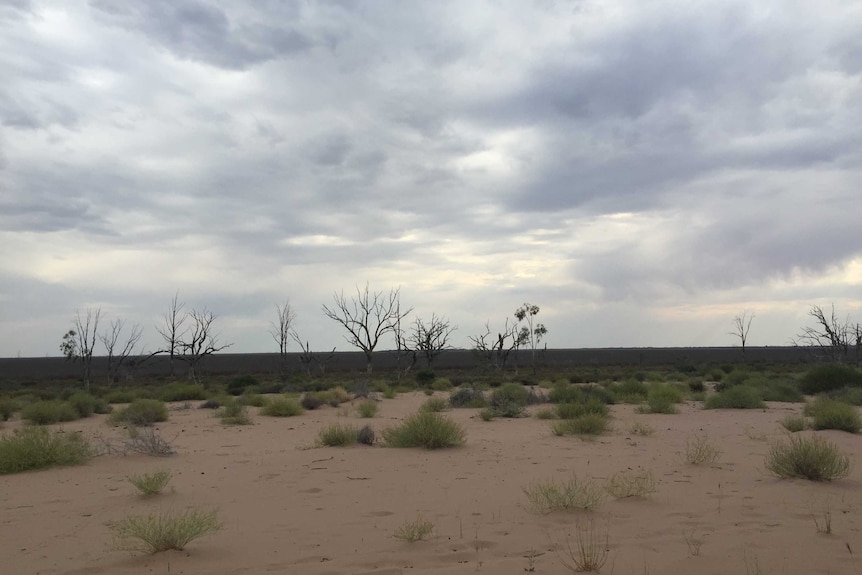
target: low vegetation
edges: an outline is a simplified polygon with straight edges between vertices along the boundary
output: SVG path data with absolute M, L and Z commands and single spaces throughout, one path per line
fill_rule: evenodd
M 803 431 L 809 428 L 809 423 L 806 417 L 799 415 L 786 415 L 779 423 L 788 431 L 792 433 Z
M 845 387 L 862 387 L 862 371 L 854 367 L 838 363 L 833 363 L 814 367 L 804 374 L 799 384 L 799 388 L 804 394 L 811 395 L 838 390 Z
M 73 421 L 81 418 L 78 412 L 72 405 L 67 402 L 56 400 L 44 400 L 31 403 L 23 408 L 20 415 L 22 419 L 36 425 L 47 425 L 56 423 Z
M 407 448 L 412 447 L 420 447 L 428 449 L 434 449 L 459 446 L 464 444 L 466 440 L 466 435 L 463 427 L 440 414 L 435 412 L 420 411 L 407 417 L 399 426 L 386 429 L 382 434 L 386 446 Z
M 169 415 L 168 410 L 163 401 L 154 399 L 136 399 L 127 406 L 114 411 L 109 417 L 109 422 L 116 425 L 125 424 L 136 426 L 149 426 L 155 423 L 167 421 Z
M 0 474 L 7 474 L 44 469 L 52 467 L 84 464 L 94 453 L 89 443 L 81 434 L 53 431 L 43 427 L 32 426 L 17 430 L 10 434 L 0 437 Z
M 841 452 L 836 445 L 816 435 L 802 435 L 798 434 L 790 436 L 786 441 L 774 443 L 767 454 L 765 460 L 765 467 L 773 475 L 780 478 L 802 478 L 814 481 L 829 481 L 846 477 L 851 472 L 851 465 L 849 457 Z
M 431 412 L 442 412 L 451 409 L 451 406 L 448 400 L 441 397 L 429 397 L 421 406 L 419 410 Z
M 224 425 L 249 425 L 253 423 L 247 407 L 247 406 L 232 397 L 225 400 L 223 406 L 215 413 Z
M 357 410 L 361 418 L 374 418 L 378 411 L 378 402 L 371 400 L 366 400 L 361 402 L 357 406 Z
M 479 389 L 471 386 L 466 387 L 462 387 L 452 392 L 449 397 L 449 401 L 452 406 L 456 408 L 482 408 L 488 406 L 483 392 Z
M 610 426 L 610 418 L 598 414 L 588 413 L 576 418 L 566 419 L 552 422 L 551 427 L 552 433 L 557 436 L 574 435 L 587 436 L 603 434 L 609 430 Z
M 618 499 L 635 497 L 639 498 L 643 498 L 647 497 L 656 491 L 656 481 L 652 472 L 644 469 L 637 470 L 629 470 L 616 473 L 609 478 L 605 485 L 606 491 L 613 497 Z
M 272 397 L 261 409 L 260 412 L 261 415 L 276 417 L 291 417 L 301 415 L 304 411 L 303 407 L 297 399 L 283 396 Z
M 140 494 L 146 497 L 151 497 L 160 493 L 167 485 L 171 478 L 171 473 L 168 471 L 158 471 L 156 472 L 129 476 L 127 479 L 133 486 L 137 488 Z
M 339 423 L 335 423 L 322 428 L 318 435 L 317 442 L 318 446 L 336 447 L 345 446 L 357 443 L 359 439 L 359 429 L 354 426 Z
M 565 542 L 565 548 L 560 544 L 555 544 L 553 550 L 559 562 L 571 573 L 600 572 L 606 563 L 610 552 L 609 537 L 608 530 L 604 531 L 604 536 L 597 530 L 592 519 L 585 525 L 581 522 L 576 522 L 575 545 L 568 538 Z
M 572 509 L 591 510 L 599 506 L 605 498 L 605 492 L 601 487 L 591 480 L 580 480 L 574 475 L 567 480 L 559 482 L 551 481 L 534 483 L 522 489 L 528 500 L 533 511 L 542 514 Z
M 112 526 L 117 548 L 125 550 L 135 550 L 153 553 L 171 550 L 183 550 L 190 542 L 219 530 L 221 526 L 218 520 L 216 511 L 205 512 L 191 508 L 181 512 L 169 512 L 139 516 L 129 516 Z
M 813 421 L 812 426 L 816 430 L 833 429 L 857 434 L 862 428 L 862 420 L 856 407 L 852 405 L 824 397 L 819 397 L 805 406 L 805 414 L 811 416 Z
M 407 521 L 397 528 L 393 536 L 398 539 L 411 543 L 427 539 L 432 535 L 435 527 L 434 523 L 418 515 L 416 519 L 411 521 Z
M 713 465 L 722 453 L 706 434 L 697 434 L 686 438 L 683 457 L 686 463 L 693 465 Z
M 718 392 L 706 398 L 704 409 L 761 409 L 766 408 L 762 395 L 758 389 L 744 385 L 740 385 Z

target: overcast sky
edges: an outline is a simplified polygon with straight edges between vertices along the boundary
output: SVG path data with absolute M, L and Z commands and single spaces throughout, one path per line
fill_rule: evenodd
M 100 306 L 106 318 L 142 324 L 150 351 L 160 346 L 154 327 L 176 291 L 189 308 L 210 308 L 222 338 L 236 352 L 277 351 L 268 331 L 277 303 L 290 298 L 298 332 L 316 349 L 350 349 L 337 325 L 320 312 L 338 290 L 401 288 L 402 304 L 419 316 L 444 315 L 458 326 L 453 343 L 464 347 L 488 320 L 495 331 L 524 301 L 539 305 L 549 347 L 734 345 L 732 318 L 746 309 L 755 313 L 749 345 L 784 345 L 799 331 L 812 304 L 835 305 L 840 315 L 862 320 L 862 3 L 838 0 L 791 1 L 396 1 L 0 0 L 0 356 L 59 355 L 59 343 L 77 311 Z

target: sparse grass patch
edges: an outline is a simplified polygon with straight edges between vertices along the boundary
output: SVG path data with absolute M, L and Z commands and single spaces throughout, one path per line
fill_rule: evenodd
M 767 407 L 763 400 L 760 391 L 756 388 L 745 385 L 737 385 L 707 397 L 704 405 L 704 409 L 762 409 Z
M 398 539 L 411 543 L 427 539 L 432 535 L 435 527 L 434 523 L 425 519 L 419 514 L 416 519 L 412 521 L 407 521 L 397 528 L 393 536 Z
M 552 420 L 557 418 L 557 415 L 555 409 L 547 407 L 539 409 L 535 412 L 535 416 L 537 419 L 548 420 Z
M 378 409 L 378 405 L 376 401 L 370 400 L 366 400 L 359 403 L 357 407 L 357 410 L 361 418 L 373 418 L 377 413 Z
M 359 429 L 353 426 L 335 423 L 323 428 L 319 433 L 317 440 L 317 444 L 321 446 L 332 447 L 338 447 L 350 445 L 358 442 L 359 434 Z
M 226 400 L 222 408 L 215 413 L 224 425 L 248 425 L 252 424 L 252 420 L 246 405 L 232 397 Z
M 168 471 L 160 471 L 152 473 L 128 476 L 127 480 L 136 487 L 141 494 L 146 497 L 150 497 L 160 493 L 171 479 L 171 473 Z
M 652 472 L 644 469 L 638 470 L 629 470 L 616 473 L 610 477 L 605 486 L 606 491 L 613 497 L 618 499 L 634 497 L 643 498 L 647 497 L 657 490 L 655 478 Z
M 549 481 L 535 483 L 522 488 L 528 500 L 533 511 L 542 514 L 572 509 L 592 510 L 599 506 L 605 498 L 604 490 L 591 480 L 580 480 L 574 475 L 567 480 L 561 482 Z
M 180 513 L 170 512 L 140 516 L 130 516 L 113 525 L 114 536 L 117 547 L 124 550 L 138 550 L 150 553 L 154 553 L 171 550 L 183 550 L 190 542 L 219 530 L 221 526 L 218 520 L 216 511 L 205 512 L 195 509 L 188 509 Z
M 837 446 L 816 435 L 792 435 L 785 441 L 774 443 L 767 454 L 765 460 L 765 468 L 775 476 L 781 478 L 801 478 L 817 481 L 828 481 L 845 477 L 851 472 L 851 464 L 848 456 L 840 452 Z
M 808 420 L 804 416 L 798 415 L 787 415 L 779 422 L 788 432 L 794 433 L 806 430 L 809 426 Z
M 168 417 L 168 411 L 166 405 L 162 401 L 154 399 L 136 399 L 125 407 L 115 411 L 109 416 L 109 423 L 116 425 L 123 424 L 128 424 L 134 426 L 148 426 L 154 423 L 167 421 Z
M 629 433 L 640 436 L 651 436 L 654 432 L 654 428 L 648 424 L 638 421 L 634 421 L 629 428 Z
M 553 434 L 558 436 L 569 435 L 599 435 L 608 431 L 610 424 L 609 418 L 598 414 L 588 413 L 576 418 L 554 421 L 551 426 Z
M 813 418 L 813 428 L 818 430 L 833 429 L 854 433 L 858 433 L 862 427 L 862 420 L 855 406 L 823 397 L 819 397 L 805 407 L 805 413 Z
M 26 427 L 11 434 L 0 437 L 0 474 L 8 474 L 60 466 L 68 466 L 82 464 L 94 455 L 89 442 L 79 434 L 53 431 L 43 427 Z
M 278 417 L 291 417 L 301 415 L 304 411 L 303 406 L 294 398 L 281 396 L 272 398 L 260 409 L 260 414 L 267 416 Z
M 449 410 L 451 407 L 449 401 L 441 397 L 429 397 L 422 405 L 420 408 L 422 411 L 435 412 L 440 412 Z
M 463 427 L 440 414 L 433 412 L 420 411 L 407 417 L 399 426 L 386 429 L 382 433 L 385 444 L 392 447 L 422 447 L 428 449 L 433 449 L 459 446 L 465 444 L 466 436 Z
M 684 455 L 685 462 L 692 465 L 710 465 L 716 462 L 720 456 L 721 452 L 706 434 L 695 434 L 697 435 L 687 437 L 685 442 Z
M 66 402 L 58 400 L 45 400 L 35 402 L 25 406 L 21 411 L 20 418 L 36 425 L 47 425 L 55 423 L 73 421 L 80 418 L 79 414 L 73 406 Z

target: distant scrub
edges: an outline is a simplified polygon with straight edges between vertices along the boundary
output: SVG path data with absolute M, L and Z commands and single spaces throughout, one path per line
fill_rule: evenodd
M 38 401 L 25 406 L 21 411 L 21 418 L 34 424 L 39 425 L 45 425 L 76 420 L 80 418 L 79 414 L 73 406 L 67 402 L 56 400 L 49 400 L 45 401 Z
M 265 416 L 282 417 L 289 417 L 301 415 L 304 411 L 303 406 L 295 399 L 281 396 L 271 398 L 261 409 L 260 413 Z
M 113 412 L 109 418 L 109 422 L 116 424 L 127 424 L 135 426 L 148 426 L 158 422 L 163 422 L 168 420 L 168 411 L 166 405 L 162 401 L 154 399 L 136 399 L 127 406 Z
M 758 389 L 748 386 L 743 385 L 730 388 L 707 397 L 704 407 L 706 409 L 759 409 L 767 407 L 766 406 Z
M 241 375 L 233 378 L 227 385 L 227 392 L 232 395 L 241 395 L 247 388 L 259 386 L 260 382 L 256 377 L 249 375 Z
M 159 398 L 163 401 L 167 402 L 184 401 L 196 401 L 206 399 L 207 395 L 206 391 L 202 385 L 196 384 L 187 384 L 174 382 L 163 386 L 159 393 Z
M 19 409 L 19 405 L 14 399 L 8 398 L 0 398 L 0 421 L 6 421 L 10 419 L 15 412 Z
M 477 408 L 485 407 L 487 402 L 482 391 L 475 387 L 462 387 L 450 393 L 449 401 L 452 406 L 458 408 L 464 407 Z
M 805 406 L 805 414 L 811 416 L 813 420 L 813 428 L 818 430 L 831 429 L 857 433 L 862 429 L 862 420 L 855 406 L 823 397 L 819 397 L 813 402 Z
M 68 402 L 77 412 L 81 418 L 89 417 L 95 413 L 102 414 L 109 413 L 111 410 L 110 405 L 103 399 L 97 398 L 86 392 L 77 392 L 69 397 Z
M 838 390 L 844 387 L 862 387 L 862 371 L 847 365 L 839 364 L 827 364 L 812 368 L 803 376 L 800 382 L 800 390 L 804 393 L 810 395 Z

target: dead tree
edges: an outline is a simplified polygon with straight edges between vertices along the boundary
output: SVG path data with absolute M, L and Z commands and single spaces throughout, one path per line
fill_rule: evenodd
M 511 323 L 507 317 L 503 330 L 497 333 L 496 337 L 492 336 L 488 321 L 485 325 L 485 332 L 475 336 L 467 336 L 473 343 L 475 352 L 480 358 L 498 370 L 504 369 L 511 353 L 523 343 L 522 337 L 517 328 L 517 324 Z
M 271 322 L 271 326 L 270 333 L 279 348 L 280 366 L 280 374 L 283 380 L 287 373 L 287 351 L 292 331 L 292 324 L 295 319 L 296 315 L 287 298 L 283 305 L 276 304 L 277 318 L 275 322 Z
M 73 361 L 80 360 L 82 365 L 82 378 L 86 388 L 89 392 L 92 372 L 92 360 L 98 332 L 98 327 L 101 317 L 101 308 L 87 308 L 86 313 L 83 317 L 80 310 L 76 311 L 74 322 L 74 329 L 68 331 L 63 337 L 63 341 L 61 345 L 61 350 L 66 358 Z
M 740 340 L 743 353 L 745 353 L 749 333 L 752 321 L 755 316 L 754 312 L 750 313 L 746 310 L 733 318 L 733 330 L 729 334 L 734 336 Z
M 430 371 L 434 359 L 450 347 L 448 342 L 452 332 L 456 330 L 458 326 L 451 326 L 447 318 L 432 314 L 430 321 L 426 323 L 420 318 L 415 318 L 409 340 L 410 346 L 414 351 L 414 355 L 418 353 L 422 355 L 426 361 L 426 366 Z
M 178 292 L 176 292 L 168 310 L 163 317 L 163 322 L 161 326 L 157 325 L 156 329 L 163 339 L 165 343 L 165 347 L 155 353 L 167 353 L 169 356 L 170 376 L 175 376 L 174 363 L 180 352 L 179 345 L 181 340 L 186 334 L 188 327 L 184 325 L 188 318 L 188 314 L 184 311 L 185 303 L 178 302 Z
M 366 358 L 366 374 L 372 374 L 372 355 L 382 336 L 394 331 L 396 323 L 408 315 L 413 309 L 402 312 L 400 308 L 400 288 L 391 289 L 387 295 L 382 292 L 370 292 L 367 283 L 364 289 L 356 288 L 356 296 L 347 299 L 343 292 L 334 294 L 334 304 L 332 308 L 324 304 L 322 308 L 325 315 L 338 323 L 347 330 L 348 334 L 345 338 L 351 345 L 361 350 Z
M 797 335 L 793 344 L 807 346 L 815 349 L 820 357 L 829 361 L 838 362 L 848 360 L 851 343 L 851 337 L 857 337 L 848 316 L 844 321 L 839 320 L 833 304 L 831 308 L 831 313 L 828 317 L 820 306 L 813 305 L 807 314 L 815 320 L 815 327 L 804 327 L 801 333 Z
M 547 328 L 541 323 L 534 323 L 534 319 L 540 310 L 539 306 L 527 303 L 525 303 L 520 308 L 516 309 L 514 315 L 519 322 L 525 321 L 528 325 L 522 326 L 518 334 L 518 346 L 523 345 L 529 345 L 531 352 L 531 363 L 533 375 L 536 373 L 536 350 L 538 345 L 547 332 Z
M 408 334 L 402 326 L 402 317 L 398 313 L 394 322 L 393 333 L 395 339 L 396 347 L 394 352 L 396 376 L 399 381 L 411 371 L 417 362 L 418 356 L 416 348 L 411 345 Z M 406 367 L 402 367 L 402 362 L 405 358 L 407 361 Z
M 178 359 L 188 364 L 188 378 L 197 382 L 197 369 L 201 360 L 207 356 L 223 350 L 233 344 L 218 344 L 218 335 L 213 333 L 213 326 L 216 316 L 205 308 L 201 311 L 192 309 L 188 314 L 190 325 L 183 338 L 177 341 L 177 347 L 179 351 Z
M 142 336 L 142 327 L 138 324 L 132 325 L 129 335 L 123 340 L 122 337 L 125 324 L 125 320 L 117 319 L 110 322 L 110 329 L 106 330 L 99 338 L 105 348 L 107 355 L 109 381 L 116 383 L 119 379 L 119 372 L 124 363 L 129 359 Z

